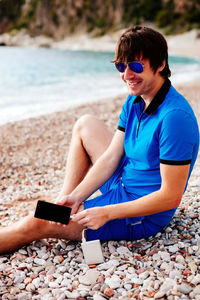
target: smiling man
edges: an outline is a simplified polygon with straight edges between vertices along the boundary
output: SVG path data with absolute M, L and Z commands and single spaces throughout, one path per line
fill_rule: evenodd
M 169 80 L 170 74 L 168 59 L 167 43 L 164 38 L 159 32 L 147 27 L 135 26 L 125 31 L 120 38 L 116 50 L 114 63 L 129 91 L 129 95 L 123 106 L 119 121 L 118 128 L 113 136 L 103 123 L 94 116 L 86 115 L 79 119 L 74 127 L 71 144 L 67 160 L 66 173 L 62 190 L 57 200 L 60 205 L 71 206 L 74 217 L 66 227 L 40 220 L 29 216 L 17 223 L 6 228 L 2 228 L 0 232 L 0 252 L 11 250 L 37 239 L 51 237 L 81 240 L 81 231 L 87 226 L 87 240 L 99 239 L 103 240 L 118 240 L 122 239 L 131 240 L 148 237 L 157 233 L 169 224 L 181 200 L 197 156 L 199 145 L 199 132 L 196 118 L 191 107 L 185 98 L 176 91 Z M 100 187 L 102 196 L 87 200 L 90 195 Z

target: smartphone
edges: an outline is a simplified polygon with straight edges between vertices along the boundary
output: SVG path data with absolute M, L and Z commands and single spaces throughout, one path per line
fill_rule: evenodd
M 52 221 L 60 223 L 67 225 L 69 222 L 71 211 L 71 209 L 72 208 L 61 205 L 59 205 L 44 201 L 40 200 L 38 200 L 34 216 L 36 218 Z

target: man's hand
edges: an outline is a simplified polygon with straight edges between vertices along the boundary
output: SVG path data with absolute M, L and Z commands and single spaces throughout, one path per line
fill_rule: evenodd
M 107 207 L 93 207 L 80 212 L 73 216 L 73 217 L 72 221 L 94 230 L 95 230 L 99 228 L 105 224 L 109 220 L 107 212 Z
M 81 204 L 81 202 L 79 202 L 74 196 L 68 195 L 67 195 L 60 197 L 56 202 L 56 204 L 61 205 L 67 206 L 72 208 L 71 215 L 76 214 Z

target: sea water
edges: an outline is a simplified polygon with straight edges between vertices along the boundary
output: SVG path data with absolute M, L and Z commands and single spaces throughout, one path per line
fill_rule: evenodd
M 109 52 L 80 51 L 47 49 L 41 48 L 37 49 L 14 47 L 0 47 L 0 124 L 28 118 L 66 109 L 73 106 L 116 96 L 120 94 L 126 94 L 127 90 L 112 62 L 115 53 Z M 200 61 L 191 58 L 179 57 L 170 57 L 169 61 L 172 72 L 171 83 L 182 83 L 200 76 Z

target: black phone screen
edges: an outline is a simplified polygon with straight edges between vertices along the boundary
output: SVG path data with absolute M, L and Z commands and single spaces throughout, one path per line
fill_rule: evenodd
M 36 208 L 34 217 L 42 219 L 56 222 L 64 224 L 68 224 L 69 222 L 71 212 L 71 208 L 69 207 L 64 206 L 55 204 L 48 202 L 40 200 L 38 200 Z

